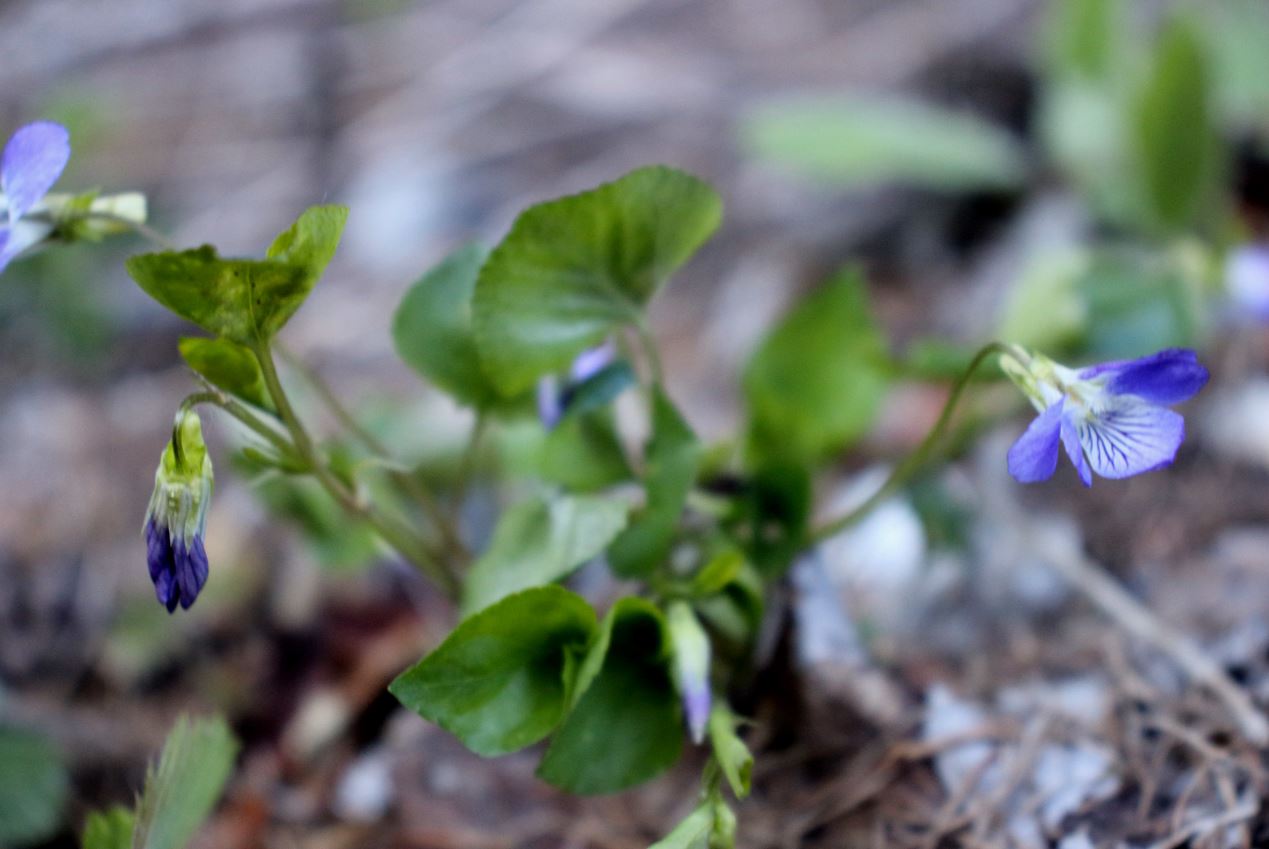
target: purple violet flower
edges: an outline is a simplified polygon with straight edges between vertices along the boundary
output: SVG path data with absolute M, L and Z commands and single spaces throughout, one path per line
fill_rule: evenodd
M 1029 483 L 1048 479 L 1056 469 L 1060 442 L 1085 486 L 1091 486 L 1093 472 L 1108 479 L 1120 479 L 1169 466 L 1185 436 L 1184 419 L 1166 406 L 1190 399 L 1206 384 L 1209 375 L 1192 350 L 1168 349 L 1139 359 L 1109 362 L 1075 371 L 1037 354 L 1015 349 L 1001 358 L 1002 368 L 1026 394 L 1040 413 L 1008 452 L 1008 469 L 1018 482 Z
M 0 188 L 4 196 L 5 217 L 0 226 L 0 272 L 19 253 L 46 238 L 53 228 L 48 224 L 22 220 L 45 196 L 62 173 L 70 157 L 69 133 L 61 125 L 45 121 L 26 125 L 17 130 L 5 146 L 0 164 Z
M 155 487 L 147 513 L 143 534 L 146 543 L 148 568 L 158 601 L 171 613 L 179 606 L 186 610 L 192 605 L 208 579 L 209 563 L 203 542 L 208 508 L 213 484 L 212 465 L 203 440 L 200 420 L 194 411 L 182 410 L 177 417 L 172 439 L 163 453 L 155 478 Z

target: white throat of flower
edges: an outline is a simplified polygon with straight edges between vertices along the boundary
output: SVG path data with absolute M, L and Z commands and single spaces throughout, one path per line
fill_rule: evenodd
M 1105 405 L 1105 377 L 1082 379 L 1077 371 L 1057 363 L 1045 356 L 1027 351 L 1017 346 L 1011 346 L 1010 351 L 1001 356 L 1000 363 L 1002 370 L 1024 393 L 1038 412 L 1043 412 L 1060 400 L 1064 400 L 1064 410 L 1078 420 L 1087 420 L 1095 416 Z

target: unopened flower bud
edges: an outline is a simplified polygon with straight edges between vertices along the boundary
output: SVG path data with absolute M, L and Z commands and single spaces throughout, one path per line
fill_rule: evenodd
M 163 452 L 155 477 L 155 487 L 150 501 L 143 532 L 147 547 L 147 562 L 158 600 L 171 613 L 178 605 L 185 609 L 190 607 L 207 581 L 209 568 L 204 542 L 206 517 L 213 486 L 212 464 L 203 439 L 200 418 L 191 410 L 182 409 L 177 415 L 171 440 Z
M 709 676 L 710 646 L 708 636 L 688 603 L 676 600 L 670 604 L 667 610 L 667 619 L 673 646 L 673 655 L 676 678 L 691 738 L 697 744 L 703 743 L 711 706 L 711 694 Z

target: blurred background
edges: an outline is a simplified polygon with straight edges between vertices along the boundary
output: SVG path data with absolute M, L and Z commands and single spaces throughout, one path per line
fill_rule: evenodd
M 1003 845 L 1048 846 L 1060 836 L 1165 839 L 1168 825 L 1254 801 L 1237 840 L 1263 835 L 1259 760 L 1230 742 L 1226 720 L 1158 657 L 1131 644 L 1069 594 L 1044 565 L 1045 556 L 1094 556 L 1222 660 L 1256 694 L 1269 694 L 1269 526 L 1266 347 L 1262 325 L 1225 292 L 1227 257 L 1258 242 L 1269 192 L 1269 14 L 1260 3 L 1225 2 L 1198 13 L 1183 4 L 946 0 L 3 0 L 0 16 L 0 133 L 42 117 L 68 125 L 74 154 L 58 188 L 146 192 L 153 226 L 183 246 L 212 242 L 225 254 L 256 255 L 309 204 L 348 204 L 349 226 L 332 268 L 284 333 L 284 344 L 415 460 L 453 461 L 469 419 L 395 359 L 389 329 L 395 304 L 420 273 L 466 240 L 499 240 L 520 209 L 659 161 L 699 174 L 726 199 L 725 225 L 652 307 L 673 394 L 704 438 L 733 435 L 743 414 L 737 377 L 761 336 L 794 301 L 848 261 L 861 264 L 892 351 L 921 351 L 933 336 L 969 348 L 1000 334 L 1076 360 L 1136 355 L 1177 343 L 1202 347 L 1215 373 L 1175 473 L 1081 490 L 1067 468 L 1044 491 L 1020 490 L 1004 477 L 1003 452 L 1023 424 L 1015 419 L 823 559 L 833 610 L 797 607 L 773 651 L 788 700 L 757 705 L 758 794 L 740 813 L 742 845 Z M 696 766 L 617 799 L 573 800 L 534 780 L 532 755 L 481 762 L 438 729 L 399 709 L 384 684 L 447 633 L 453 612 L 308 492 L 251 489 L 229 460 L 234 433 L 207 415 L 218 485 L 208 526 L 212 582 L 191 612 L 170 617 L 153 601 L 139 529 L 174 407 L 192 386 L 175 345 L 191 329 L 147 299 L 123 273 L 123 258 L 149 246 L 130 238 L 54 249 L 13 264 L 0 279 L 0 717 L 40 734 L 62 753 L 67 791 L 31 846 L 73 846 L 86 809 L 130 800 L 178 712 L 222 710 L 245 745 L 226 800 L 198 845 L 290 847 L 646 846 L 686 809 Z M 858 451 L 822 487 L 826 503 L 848 503 L 876 472 L 867 464 L 917 442 L 945 398 L 939 383 L 914 379 L 893 386 Z M 1052 740 L 1014 763 L 1020 778 L 957 797 L 962 776 L 931 741 L 987 724 L 1017 744 L 1032 713 L 1071 701 L 1036 739 Z M 1157 725 L 1186 729 L 1209 747 L 1184 746 Z M 1075 798 L 1048 812 L 1055 782 Z

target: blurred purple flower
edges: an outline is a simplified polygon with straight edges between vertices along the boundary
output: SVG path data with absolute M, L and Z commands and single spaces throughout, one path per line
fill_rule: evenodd
M 615 348 L 609 340 L 580 353 L 572 362 L 566 380 L 557 375 L 549 375 L 538 381 L 536 394 L 539 419 L 548 430 L 554 428 L 560 421 L 567 410 L 577 387 L 612 363 L 615 357 Z
M 1191 398 L 1207 383 L 1208 373 L 1191 350 L 1169 349 L 1139 359 L 1110 362 L 1076 371 L 1020 349 L 1015 355 L 1002 357 L 1002 366 L 1029 397 L 1040 413 L 1008 452 L 1008 469 L 1017 481 L 1027 483 L 1047 480 L 1056 469 L 1060 442 L 1085 486 L 1091 486 L 1093 471 L 1105 478 L 1120 479 L 1171 465 L 1184 438 L 1184 419 L 1166 406 Z
M 1233 250 L 1227 258 L 1225 268 L 1225 284 L 1231 302 L 1239 318 L 1249 315 L 1255 321 L 1269 321 L 1269 244 L 1248 243 Z
M 69 133 L 61 125 L 50 122 L 36 122 L 22 127 L 16 131 L 5 146 L 0 164 L 0 188 L 3 192 L 6 218 L 0 225 L 0 272 L 17 254 L 46 237 L 51 228 L 38 226 L 34 231 L 18 228 L 23 217 L 43 199 L 64 170 L 70 156 Z

